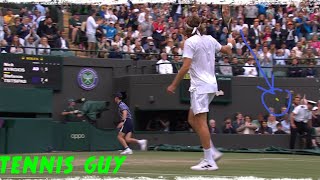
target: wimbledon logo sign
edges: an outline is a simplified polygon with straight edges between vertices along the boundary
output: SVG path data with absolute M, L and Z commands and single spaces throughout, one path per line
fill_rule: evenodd
M 91 90 L 95 88 L 97 86 L 98 82 L 98 76 L 96 71 L 90 68 L 85 68 L 81 70 L 78 75 L 78 83 L 81 88 L 85 90 Z

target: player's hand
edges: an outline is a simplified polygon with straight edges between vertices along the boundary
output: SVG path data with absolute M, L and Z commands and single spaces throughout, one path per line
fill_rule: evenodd
M 123 126 L 124 122 L 122 122 L 118 124 L 117 127 L 119 129 Z
M 171 85 L 167 87 L 167 92 L 170 94 L 174 94 L 175 92 L 176 86 L 175 86 L 171 84 Z
M 236 44 L 236 42 L 234 38 L 229 38 L 227 39 L 228 43 L 231 43 L 234 47 Z

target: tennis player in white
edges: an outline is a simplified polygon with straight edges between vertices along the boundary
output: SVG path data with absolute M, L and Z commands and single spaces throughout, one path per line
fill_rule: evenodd
M 221 157 L 221 153 L 215 149 L 212 143 L 207 122 L 207 114 L 209 111 L 209 105 L 218 91 L 217 81 L 215 75 L 215 52 L 221 52 L 225 54 L 231 54 L 233 46 L 235 46 L 235 40 L 229 37 L 227 46 L 222 46 L 219 42 L 210 35 L 203 35 L 205 31 L 201 24 L 201 19 L 197 16 L 192 16 L 187 19 L 185 30 L 185 34 L 189 38 L 185 41 L 183 53 L 183 65 L 179 71 L 171 85 L 167 89 L 167 93 L 174 93 L 178 85 L 185 75 L 189 71 L 191 80 L 190 93 L 190 103 L 191 105 L 188 118 L 188 122 L 199 136 L 204 152 L 204 159 L 198 164 L 190 168 L 193 170 L 217 170 L 218 167 L 215 161 Z

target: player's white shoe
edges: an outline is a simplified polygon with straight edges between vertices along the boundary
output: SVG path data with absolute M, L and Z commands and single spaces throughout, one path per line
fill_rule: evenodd
M 142 151 L 146 151 L 147 149 L 147 140 L 143 139 L 144 140 L 139 140 L 140 147 Z
M 216 149 L 214 149 L 213 155 L 213 159 L 217 162 L 218 161 L 222 158 L 223 154 L 224 153 L 222 153 Z
M 119 154 L 124 155 L 129 155 L 133 154 L 133 151 L 129 148 L 126 149 L 122 152 Z
M 205 159 L 203 159 L 199 164 L 191 167 L 191 170 L 203 171 L 208 170 L 212 171 L 217 170 L 219 169 L 215 162 L 211 163 L 210 163 Z

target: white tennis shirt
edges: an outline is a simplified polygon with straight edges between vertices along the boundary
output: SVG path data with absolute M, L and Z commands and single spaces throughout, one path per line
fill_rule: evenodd
M 189 70 L 191 82 L 190 89 L 196 89 L 197 93 L 201 94 L 214 93 L 218 91 L 217 81 L 215 74 L 215 53 L 220 51 L 222 46 L 219 42 L 210 35 L 205 35 L 201 36 L 195 35 L 185 41 L 183 53 L 183 57 L 192 59 L 190 70 Z

